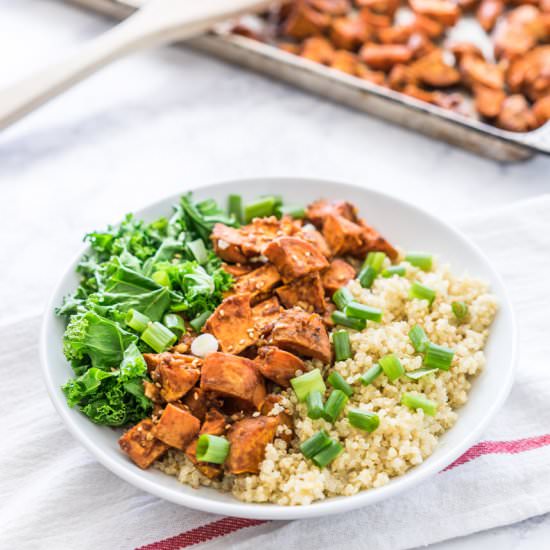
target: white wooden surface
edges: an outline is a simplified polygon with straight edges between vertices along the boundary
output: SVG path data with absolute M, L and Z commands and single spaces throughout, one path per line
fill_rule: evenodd
M 540 157 L 522 165 L 499 165 L 297 91 L 285 86 L 186 50 L 166 49 L 119 61 L 0 135 L 0 323 L 41 311 L 47 295 L 69 259 L 80 250 L 82 234 L 91 229 L 100 228 L 148 202 L 196 184 L 250 175 L 303 175 L 359 182 L 401 196 L 449 219 L 550 191 L 550 159 Z M 0 87 L 10 83 L 72 51 L 76 46 L 108 29 L 112 23 L 52 0 L 0 0 Z M 536 550 L 549 547 L 550 516 L 546 515 L 515 525 L 432 546 L 431 550 L 475 550 L 493 547 L 503 550 Z

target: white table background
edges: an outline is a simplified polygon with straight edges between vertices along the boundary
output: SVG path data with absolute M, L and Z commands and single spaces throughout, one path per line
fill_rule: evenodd
M 80 250 L 82 234 L 120 219 L 122 215 L 161 197 L 201 183 L 257 175 L 319 177 L 360 183 L 395 194 L 447 218 L 550 192 L 550 158 L 538 157 L 524 164 L 504 165 L 484 159 L 320 99 L 268 79 L 182 48 L 168 48 L 118 62 L 0 135 L 0 324 L 43 310 L 45 300 L 69 260 Z M 52 0 L 0 0 L 0 87 L 74 51 L 79 44 L 109 28 L 113 22 Z M 531 550 L 547 548 L 550 535 L 550 514 L 518 524 L 431 546 L 432 550 L 482 549 L 490 546 L 505 550 Z

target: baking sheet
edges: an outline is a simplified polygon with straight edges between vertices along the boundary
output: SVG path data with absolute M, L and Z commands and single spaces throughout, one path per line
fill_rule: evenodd
M 419 132 L 497 160 L 513 162 L 526 159 L 537 153 L 550 154 L 550 122 L 535 131 L 520 133 L 508 132 L 471 118 L 422 102 L 389 89 L 381 87 L 300 57 L 287 53 L 273 46 L 244 37 L 230 34 L 225 30 L 226 26 L 220 25 L 216 30 L 206 35 L 187 41 L 187 45 L 294 85 L 298 87 Z M 71 2 L 120 19 L 126 17 L 141 4 L 143 0 L 68 0 Z M 452 37 L 472 40 L 488 51 L 488 44 L 484 36 L 473 36 L 477 29 L 466 21 L 452 31 Z

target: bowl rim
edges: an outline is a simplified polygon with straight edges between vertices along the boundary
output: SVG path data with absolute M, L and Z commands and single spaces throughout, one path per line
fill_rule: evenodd
M 125 481 L 146 492 L 173 503 L 209 513 L 260 520 L 284 520 L 312 518 L 349 511 L 384 500 L 407 490 L 426 480 L 450 465 L 479 439 L 482 432 L 508 397 L 515 378 L 518 361 L 518 334 L 516 314 L 504 282 L 482 250 L 456 227 L 422 208 L 390 193 L 382 192 L 367 185 L 317 178 L 285 176 L 281 177 L 255 177 L 239 178 L 192 186 L 171 194 L 133 210 L 138 217 L 144 210 L 161 208 L 168 203 L 175 203 L 183 193 L 242 185 L 249 185 L 259 181 L 271 184 L 300 181 L 308 185 L 335 185 L 360 193 L 364 191 L 417 212 L 436 224 L 440 224 L 482 261 L 500 287 L 499 310 L 508 310 L 511 331 L 510 338 L 511 350 L 507 377 L 495 393 L 483 417 L 462 440 L 446 448 L 440 448 L 438 456 L 430 455 L 430 466 L 413 474 L 415 467 L 408 470 L 406 475 L 393 477 L 399 481 L 380 487 L 361 491 L 354 495 L 342 497 L 332 497 L 306 505 L 292 505 L 286 506 L 267 503 L 248 503 L 237 500 L 226 502 L 214 500 L 199 493 L 189 494 L 158 485 L 153 477 L 147 478 L 132 464 L 119 463 L 113 460 L 103 448 L 81 430 L 69 413 L 70 409 L 60 395 L 52 379 L 48 356 L 48 333 L 53 318 L 51 314 L 57 305 L 56 300 L 65 280 L 89 247 L 84 245 L 64 269 L 47 302 L 40 329 L 39 355 L 42 373 L 50 399 L 71 434 L 106 468 Z

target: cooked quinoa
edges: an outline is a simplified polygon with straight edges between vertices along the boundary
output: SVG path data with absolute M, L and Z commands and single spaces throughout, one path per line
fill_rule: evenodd
M 268 447 L 258 475 L 233 476 L 226 474 L 222 481 L 213 481 L 203 476 L 180 451 L 172 450 L 156 465 L 165 473 L 176 476 L 180 482 L 194 486 L 207 485 L 231 492 L 238 499 L 249 502 L 267 502 L 282 505 L 303 505 L 332 496 L 351 495 L 363 490 L 384 485 L 392 478 L 403 474 L 412 467 L 421 463 L 434 452 L 440 436 L 454 425 L 457 418 L 457 409 L 466 403 L 472 380 L 481 372 L 485 363 L 484 348 L 497 308 L 497 302 L 485 283 L 466 275 L 459 277 L 453 275 L 447 265 L 435 266 L 431 272 L 424 272 L 404 262 L 407 268 L 406 277 L 377 278 L 370 289 L 363 289 L 355 279 L 347 286 L 358 302 L 382 309 L 383 323 L 368 322 L 366 329 L 360 332 L 349 330 L 354 357 L 324 368 L 325 376 L 334 368 L 352 385 L 354 391 L 345 408 L 357 408 L 377 413 L 380 419 L 380 427 L 370 434 L 352 427 L 345 413 L 334 423 L 308 418 L 305 404 L 298 403 L 293 390 L 284 391 L 282 405 L 294 418 L 295 436 L 290 445 L 277 437 Z M 455 353 L 450 371 L 439 371 L 416 380 L 403 376 L 391 383 L 383 373 L 369 386 L 362 385 L 357 379 L 383 356 L 392 352 L 398 357 L 407 372 L 422 368 L 422 358 L 413 348 L 408 336 L 409 330 L 418 323 L 432 342 L 452 348 Z M 320 469 L 302 455 L 298 445 L 322 429 L 344 446 L 344 451 L 326 468 Z M 425 415 L 422 409 L 412 410 L 399 403 L 403 392 L 419 392 L 438 404 L 438 411 L 434 417 Z M 409 287 L 414 280 L 436 290 L 436 298 L 431 307 L 426 300 L 409 299 Z M 466 301 L 469 308 L 468 317 L 461 323 L 456 322 L 450 304 L 456 300 Z M 324 367 L 317 361 L 309 361 L 310 367 Z

